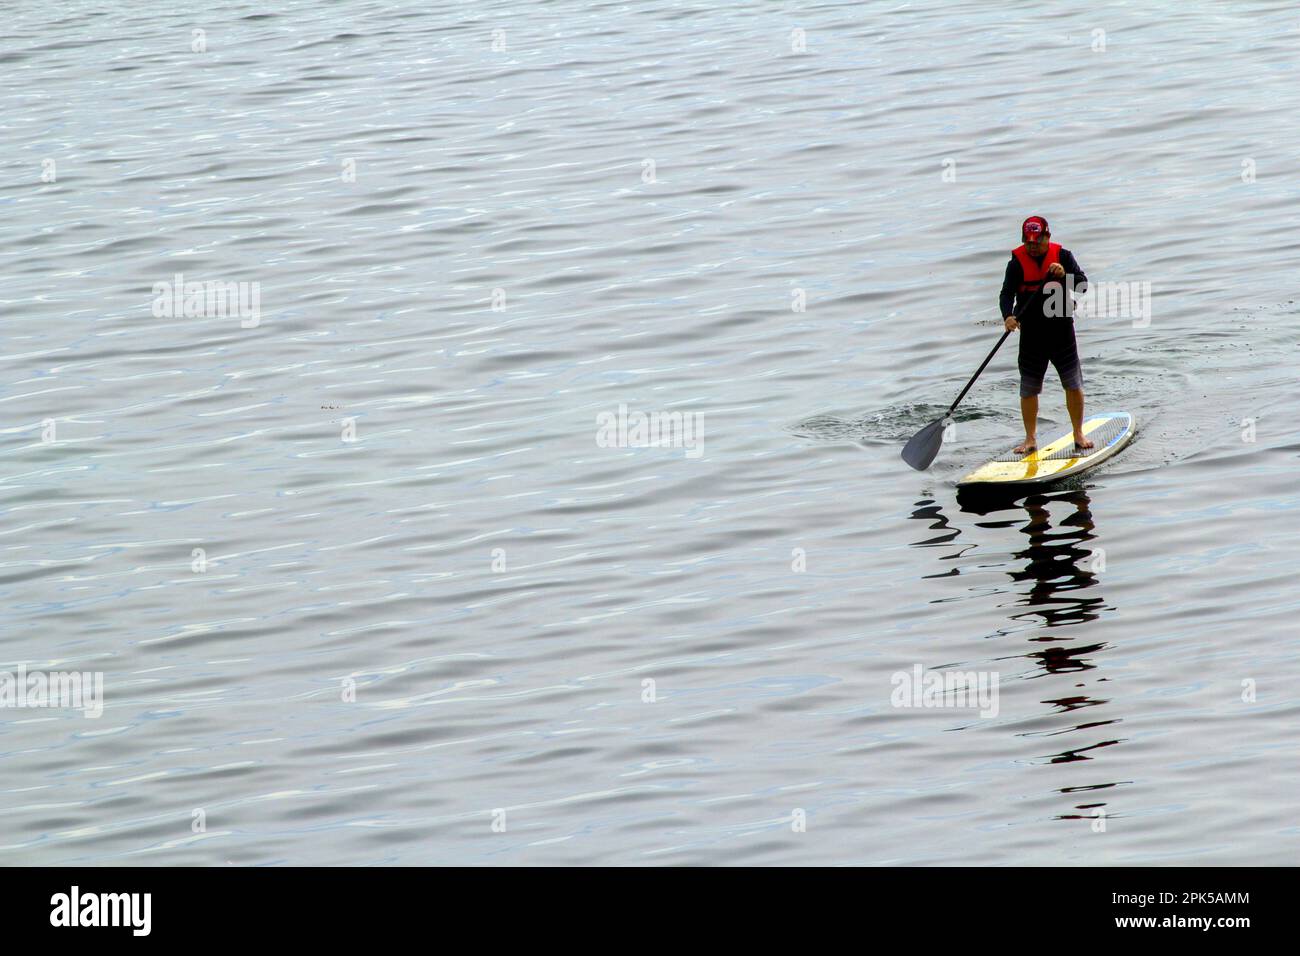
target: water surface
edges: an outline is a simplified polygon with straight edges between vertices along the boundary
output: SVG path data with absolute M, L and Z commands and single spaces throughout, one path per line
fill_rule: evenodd
M 0 320 L 6 345 L 0 370 L 0 587 L 6 668 L 102 671 L 105 714 L 1 712 L 0 862 L 11 864 L 1293 864 L 1300 672 L 1295 372 L 1300 314 L 1294 299 L 1297 21 L 1288 3 L 1035 5 L 995 12 L 976 2 L 399 4 L 16 4 L 0 44 Z M 1114 463 L 1075 485 L 991 506 L 957 499 L 955 479 L 1018 435 L 1014 352 L 1001 353 L 960 408 L 955 435 L 929 473 L 912 473 L 897 457 L 905 438 L 944 409 L 997 337 L 996 292 L 1020 219 L 1041 212 L 1095 280 L 1152 282 L 1151 323 L 1104 317 L 1078 325 L 1090 404 L 1134 413 L 1140 436 Z M 891 676 L 916 666 L 1000 673 L 1000 713 L 891 707 Z M 248 328 L 232 315 L 156 317 L 153 287 L 175 276 L 260 285 L 261 320 Z M 596 416 L 619 409 L 703 415 L 703 449 L 601 447 Z M 1049 372 L 1044 432 L 1063 430 L 1066 413 Z

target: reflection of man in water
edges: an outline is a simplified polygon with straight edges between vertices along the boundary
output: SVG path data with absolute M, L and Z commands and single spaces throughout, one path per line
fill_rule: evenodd
M 1075 443 L 1079 449 L 1092 448 L 1094 443 L 1082 433 L 1084 402 L 1083 382 L 1074 331 L 1072 301 L 1066 290 L 1085 291 L 1087 278 L 1070 251 L 1051 241 L 1047 220 L 1040 216 L 1029 216 L 1022 225 L 1022 245 L 1015 249 L 1007 265 L 999 305 L 1007 331 L 1022 330 L 1019 357 L 1021 410 L 1026 439 L 1014 449 L 1017 454 L 1027 454 L 1037 449 L 1036 429 L 1038 398 L 1049 362 L 1055 367 L 1066 392 L 1066 403 L 1072 423 Z M 1014 314 L 1013 299 L 1017 309 L 1022 306 L 1046 284 L 1044 296 L 1028 307 L 1018 321 Z M 1042 306 L 1050 299 L 1064 304 L 1057 316 Z M 1053 290 L 1052 285 L 1066 279 L 1069 274 L 1074 282 Z
M 1087 542 L 1096 538 L 1088 493 L 1080 490 L 1049 499 L 1030 496 L 1021 504 L 1029 520 L 1019 528 L 1029 538 L 1028 547 L 1014 555 L 1026 562 L 1023 570 L 1011 572 L 1012 580 L 1033 582 L 1022 603 L 1031 610 L 1014 615 L 1015 619 L 1041 617 L 1044 627 L 1056 627 L 1096 620 L 1105 603 L 1102 597 L 1071 593 L 1095 587 L 1099 582 L 1090 564 L 1094 552 Z M 1054 671 L 1053 660 L 1078 654 L 1082 650 L 1096 650 L 1096 645 L 1064 652 L 1045 652 L 1041 659 L 1046 668 Z M 1048 509 L 1049 505 L 1057 510 L 1056 520 Z M 1074 510 L 1061 513 L 1072 504 Z

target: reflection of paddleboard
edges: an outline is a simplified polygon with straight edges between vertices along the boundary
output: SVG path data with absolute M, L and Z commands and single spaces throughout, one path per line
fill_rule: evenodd
M 1115 454 L 1130 440 L 1135 430 L 1133 418 L 1128 412 L 1104 412 L 1091 415 L 1084 421 L 1083 432 L 1095 443 L 1091 449 L 1076 449 L 1072 431 L 1026 455 L 1018 455 L 1009 450 L 962 478 L 958 483 L 959 487 L 982 486 L 988 487 L 1049 482 L 1089 470 Z

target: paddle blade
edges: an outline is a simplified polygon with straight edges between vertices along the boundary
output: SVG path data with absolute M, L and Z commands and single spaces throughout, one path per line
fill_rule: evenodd
M 902 450 L 902 459 L 913 468 L 920 471 L 926 470 L 934 460 L 942 444 L 945 420 L 941 419 L 933 422 L 923 428 L 914 435 Z

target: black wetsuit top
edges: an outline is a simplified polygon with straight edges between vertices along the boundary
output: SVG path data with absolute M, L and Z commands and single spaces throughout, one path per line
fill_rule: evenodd
M 1004 317 L 1014 313 L 1013 302 L 1016 308 L 1023 304 L 1018 294 L 1019 287 L 1024 281 L 1023 271 L 1017 258 L 1012 254 L 1007 266 L 999 300 L 1000 315 Z M 1069 250 L 1061 248 L 1058 259 L 1068 276 L 1074 275 L 1074 293 L 1079 294 L 1086 290 L 1087 277 Z M 1044 329 L 1044 323 L 1053 321 L 1053 317 L 1043 316 L 1043 299 L 1021 317 L 1022 331 L 1031 333 Z M 1066 321 L 1073 325 L 1073 296 L 1065 295 L 1065 316 L 1054 321 Z M 1040 265 L 1046 255 L 1033 258 Z

